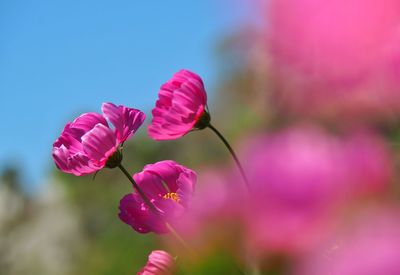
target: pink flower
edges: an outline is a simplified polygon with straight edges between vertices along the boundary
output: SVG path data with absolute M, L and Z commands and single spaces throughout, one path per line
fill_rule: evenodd
M 123 197 L 119 207 L 120 211 L 119 216 L 121 220 L 129 225 L 135 230 L 140 233 L 147 233 L 151 231 L 158 233 L 164 233 L 168 232 L 164 222 L 174 223 L 185 211 L 188 207 L 191 199 L 196 181 L 196 176 L 195 172 L 173 161 L 161 161 L 154 164 L 150 164 L 145 166 L 142 172 L 134 174 L 133 177 L 139 187 L 158 210 L 162 218 L 151 211 L 138 193 L 132 193 Z
M 156 103 L 156 107 L 152 110 L 153 118 L 148 130 L 150 137 L 156 140 L 169 140 L 176 139 L 183 136 L 189 132 L 194 128 L 202 128 L 206 127 L 210 119 L 206 109 L 207 97 L 202 79 L 196 74 L 187 70 L 181 70 L 175 74 L 168 82 L 162 85 L 159 94 L 159 98 Z
M 386 190 L 391 179 L 392 173 L 390 156 L 382 141 L 365 134 L 353 135 L 349 137 L 341 137 L 330 135 L 321 129 L 310 127 L 297 127 L 268 136 L 260 137 L 251 144 L 249 151 L 249 156 L 245 161 L 250 180 L 252 195 L 247 220 L 247 224 L 249 243 L 259 249 L 262 253 L 266 251 L 292 254 L 307 251 L 317 244 L 325 237 L 335 221 L 335 217 L 342 208 L 358 201 L 367 194 L 379 195 L 378 191 Z
M 155 250 L 153 251 L 152 251 L 148 258 L 148 261 L 141 271 L 140 271 L 136 274 L 141 275 L 170 275 L 174 274 L 175 266 L 175 262 L 173 257 L 168 253 L 164 251 L 160 250 Z
M 331 238 L 321 246 L 316 249 L 299 269 L 295 274 L 305 274 L 309 275 L 326 274 L 338 275 L 347 274 L 355 275 L 378 274 L 396 275 L 400 273 L 399 249 L 400 245 L 400 230 L 399 207 L 389 207 L 386 209 L 372 209 L 367 206 L 365 213 L 345 220 L 340 232 L 333 234 Z
M 223 172 L 220 167 L 218 170 L 206 170 L 199 174 L 199 188 L 196 189 L 196 196 L 193 198 L 190 209 L 178 222 L 177 227 L 186 240 L 201 246 L 211 247 L 210 240 L 228 240 L 230 245 L 234 245 L 238 238 L 236 231 L 229 235 L 229 230 L 233 227 L 238 228 L 240 222 L 241 212 L 245 206 L 247 190 L 242 187 L 244 187 L 240 179 L 240 175 L 238 175 L 229 170 Z M 237 239 L 233 240 L 232 235 Z
M 95 113 L 85 113 L 66 125 L 60 137 L 54 142 L 53 147 L 52 154 L 56 165 L 61 171 L 79 176 L 92 173 L 101 169 L 105 166 L 112 168 L 118 165 L 122 158 L 118 150 L 120 145 L 124 143 L 129 137 L 133 135 L 142 124 L 145 118 L 145 114 L 138 110 L 121 106 L 117 106 L 111 103 L 104 103 L 102 106 L 103 115 Z M 113 123 L 114 129 L 109 126 L 106 119 Z
M 271 0 L 267 8 L 267 43 L 272 57 L 278 95 L 286 107 L 297 112 L 330 116 L 340 115 L 345 116 L 346 120 L 367 119 L 376 120 L 377 116 L 391 117 L 395 114 L 399 114 L 400 106 L 399 79 L 400 67 L 400 51 L 398 46 L 400 39 L 400 2 L 396 0 L 333 0 L 328 2 L 312 0 Z

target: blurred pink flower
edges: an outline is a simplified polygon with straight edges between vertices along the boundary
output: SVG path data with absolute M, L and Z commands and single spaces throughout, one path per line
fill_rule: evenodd
M 296 111 L 308 114 L 345 115 L 347 119 L 361 118 L 376 119 L 377 115 L 383 115 L 388 116 L 400 113 L 400 86 L 399 82 L 400 68 L 400 0 L 333 0 L 328 2 L 315 0 L 271 0 L 267 8 L 267 41 L 273 62 L 272 68 L 275 73 L 278 94 L 286 107 L 290 107 Z
M 156 103 L 156 107 L 152 110 L 153 118 L 148 130 L 150 137 L 156 140 L 169 140 L 181 137 L 189 132 L 198 125 L 200 128 L 203 126 L 197 124 L 202 120 L 209 121 L 209 116 L 205 109 L 206 107 L 207 97 L 202 79 L 196 74 L 187 70 L 181 70 L 175 74 L 169 81 L 161 86 L 159 93 L 159 98 Z
M 92 173 L 101 169 L 105 166 L 113 167 L 116 163 L 110 159 L 118 150 L 119 146 L 135 133 L 137 129 L 141 126 L 145 118 L 145 114 L 138 110 L 121 106 L 117 106 L 111 103 L 104 103 L 102 106 L 103 115 L 95 113 L 85 113 L 66 125 L 60 137 L 54 142 L 53 147 L 52 154 L 56 165 L 61 171 L 79 176 Z M 106 119 L 113 123 L 114 129 L 109 126 Z
M 380 209 L 376 209 L 372 210 L 368 208 L 368 214 L 353 217 L 350 223 L 347 219 L 341 232 L 333 236 L 333 240 L 329 240 L 328 244 L 318 247 L 314 254 L 307 259 L 305 265 L 295 274 L 317 275 L 322 274 L 343 275 L 341 274 L 362 275 L 371 275 L 380 274 L 395 275 L 400 274 L 399 248 L 400 246 L 400 209 L 396 208 Z
M 152 251 L 148 258 L 148 261 L 141 271 L 140 271 L 136 274 L 140 275 L 173 275 L 175 270 L 175 262 L 173 257 L 168 253 L 164 251 L 160 250 L 155 250 L 153 251 Z
M 362 134 L 344 138 L 335 137 L 328 134 L 320 129 L 311 127 L 296 127 L 268 136 L 254 139 L 248 150 L 248 156 L 245 161 L 250 179 L 252 195 L 249 209 L 246 217 L 250 244 L 265 252 L 296 253 L 308 250 L 324 238 L 335 221 L 334 217 L 336 210 L 353 201 L 365 195 L 384 190 L 389 183 L 392 173 L 389 153 L 379 139 Z
M 179 221 L 179 230 L 188 238 L 199 240 L 200 235 L 206 232 L 206 228 L 217 228 L 221 229 L 225 226 L 229 226 L 229 221 L 235 220 L 239 223 L 240 212 L 242 207 L 245 205 L 246 191 L 243 187 L 240 176 L 221 169 L 215 170 L 206 170 L 201 172 L 198 180 L 199 184 L 191 204 L 190 210 L 186 212 L 184 217 Z M 221 234 L 218 230 L 214 230 L 217 235 Z
M 140 233 L 147 233 L 151 231 L 158 233 L 164 233 L 168 232 L 164 222 L 175 223 L 178 218 L 182 216 L 185 211 L 188 207 L 193 193 L 196 182 L 196 173 L 193 171 L 173 161 L 161 161 L 154 164 L 150 164 L 145 166 L 142 172 L 134 174 L 133 177 L 137 184 L 147 197 L 159 211 L 163 219 L 151 211 L 138 193 L 132 193 L 124 196 L 120 202 L 120 211 L 119 216 L 122 221 L 129 225 L 135 230 Z
M 191 207 L 179 221 L 176 225 L 177 230 L 185 240 L 196 252 L 198 256 L 198 260 L 205 259 L 217 251 L 220 253 L 224 250 L 225 256 L 229 254 L 235 258 L 240 259 L 247 255 L 243 248 L 242 227 L 242 213 L 245 209 L 247 204 L 247 190 L 242 181 L 239 174 L 220 168 L 203 170 L 199 174 L 198 187 L 191 203 Z M 178 250 L 175 243 L 170 242 L 170 247 L 174 247 Z M 188 256 L 179 254 L 180 258 Z M 238 170 L 232 169 L 236 172 Z

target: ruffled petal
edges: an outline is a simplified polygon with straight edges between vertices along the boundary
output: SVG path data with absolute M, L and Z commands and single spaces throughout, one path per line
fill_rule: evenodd
M 136 194 L 128 194 L 123 197 L 120 202 L 119 209 L 119 218 L 125 223 L 129 225 L 136 231 L 140 233 L 147 233 L 152 231 L 156 233 L 164 233 L 169 232 L 165 226 L 158 215 L 154 214 L 144 203 L 142 199 Z
M 122 105 L 118 106 L 112 103 L 104 103 L 102 106 L 102 110 L 104 115 L 107 119 L 111 121 L 115 128 L 115 134 L 119 143 L 126 141 L 131 135 L 135 133 L 138 128 L 142 125 L 146 117 L 144 113 L 139 110 L 131 108 L 128 108 Z
M 102 124 L 97 124 L 94 128 L 85 134 L 82 138 L 82 142 L 83 148 L 86 154 L 97 164 L 101 166 L 104 166 L 108 157 L 112 155 L 117 149 L 117 141 L 115 135 L 111 129 L 106 126 Z
M 178 188 L 177 184 L 176 182 L 182 172 L 184 171 L 182 166 L 171 160 L 166 160 L 155 163 L 147 165 L 145 166 L 143 171 L 147 173 L 155 174 L 156 175 L 166 184 L 168 188 L 168 192 L 176 192 Z
M 203 82 L 199 76 L 187 70 L 182 70 L 173 75 L 173 76 L 169 81 L 161 86 L 159 93 L 159 98 L 156 103 L 155 107 L 152 111 L 153 118 L 151 124 L 148 128 L 148 133 L 150 137 L 156 140 L 166 140 L 175 139 L 183 136 L 192 130 L 203 113 L 205 109 L 207 98 Z
M 65 146 L 68 150 L 70 154 L 81 153 L 83 153 L 83 148 L 81 142 L 71 135 L 70 132 L 69 124 L 67 124 L 63 132 L 58 139 L 54 142 L 53 147 L 60 147 L 61 145 Z
M 177 181 L 178 189 L 176 192 L 181 200 L 179 202 L 183 207 L 188 208 L 193 195 L 194 191 L 195 184 L 197 180 L 197 176 L 195 172 L 193 171 L 188 171 L 181 173 Z
M 69 124 L 68 130 L 64 128 L 64 131 L 67 131 L 70 135 L 74 137 L 78 140 L 87 132 L 91 130 L 95 125 L 99 124 L 103 124 L 104 126 L 108 126 L 107 122 L 103 116 L 97 113 L 84 113 L 73 121 L 73 122 Z
M 62 143 L 61 146 L 57 147 L 53 147 L 52 154 L 54 161 L 58 169 L 65 172 L 70 172 L 70 170 L 68 164 L 68 158 L 70 155 L 68 150 Z
M 184 213 L 186 209 L 179 203 L 171 199 L 160 199 L 153 202 L 153 203 L 156 207 L 156 208 L 160 210 L 162 216 L 167 222 L 171 224 L 175 223 L 178 218 L 183 216 Z
M 142 270 L 138 272 L 138 275 L 155 275 L 159 274 L 166 275 L 170 275 L 174 274 L 175 269 L 175 262 L 172 256 L 166 252 L 161 250 L 155 250 L 149 255 L 147 264 L 144 266 Z
M 71 172 L 69 173 L 75 174 L 73 175 L 80 176 L 90 174 L 95 172 L 101 169 L 103 167 L 97 165 L 90 160 L 86 155 L 79 153 L 76 154 L 71 156 L 70 156 L 68 160 L 68 165 Z
M 135 181 L 148 198 L 148 199 L 152 201 L 161 198 L 168 192 L 163 185 L 161 178 L 156 174 L 150 173 L 145 170 L 142 171 L 133 175 L 133 177 Z
M 76 175 L 76 176 L 80 176 L 92 173 L 102 168 L 93 164 L 87 156 L 81 153 L 71 154 L 69 150 L 63 145 L 59 147 L 54 147 L 52 154 L 53 158 L 58 169 L 64 172 Z

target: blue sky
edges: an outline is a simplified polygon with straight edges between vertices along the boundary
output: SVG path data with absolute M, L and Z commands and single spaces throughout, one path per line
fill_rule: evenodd
M 149 111 L 157 98 L 158 87 L 176 71 L 182 68 L 192 69 L 202 75 L 207 85 L 211 88 L 216 78 L 214 48 L 218 39 L 231 30 L 235 29 L 246 16 L 243 9 L 238 7 L 239 0 L 163 1 L 102 1 L 98 0 L 76 1 L 24 1 L 0 1 L 0 116 L 0 169 L 9 164 L 15 164 L 24 170 L 23 176 L 29 191 L 37 190 L 53 166 L 51 155 L 51 146 L 66 122 L 82 112 L 95 111 L 100 112 L 101 102 L 109 101 Z

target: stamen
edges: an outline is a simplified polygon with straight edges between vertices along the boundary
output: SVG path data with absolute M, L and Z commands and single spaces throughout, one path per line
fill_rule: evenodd
M 170 193 L 166 193 L 163 197 L 165 199 L 170 199 L 178 203 L 180 202 L 180 199 L 178 194 L 173 192 L 168 192 Z

